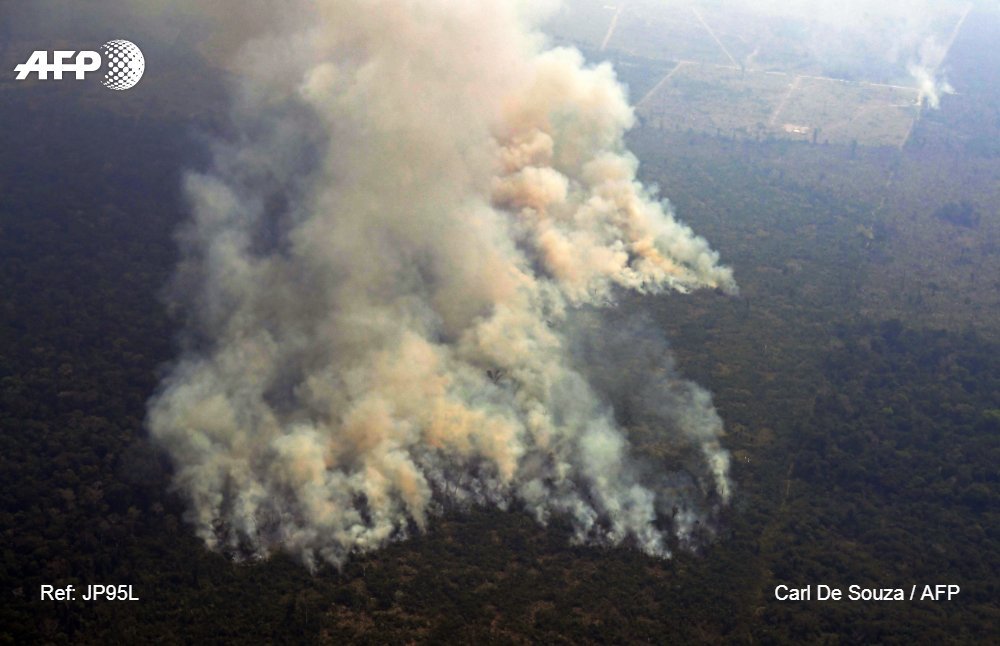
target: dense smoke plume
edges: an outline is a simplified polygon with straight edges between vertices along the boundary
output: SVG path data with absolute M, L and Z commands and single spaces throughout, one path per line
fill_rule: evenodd
M 706 288 L 736 291 L 731 272 L 710 248 L 636 180 L 637 162 L 621 142 L 634 117 L 609 66 L 586 67 L 576 51 L 548 48 L 531 27 L 538 10 L 507 1 L 338 1 L 283 3 L 279 11 L 242 3 L 232 7 L 213 46 L 237 73 L 231 137 L 216 146 L 212 169 L 185 180 L 194 218 L 181 233 L 183 259 L 171 293 L 188 318 L 183 351 L 149 406 L 149 427 L 175 460 L 177 488 L 190 500 L 189 518 L 209 546 L 246 555 L 288 549 L 311 567 L 324 560 L 339 566 L 352 552 L 370 550 L 425 526 L 442 503 L 517 505 L 544 522 L 554 514 L 570 517 L 578 542 L 613 545 L 629 541 L 650 555 L 667 556 L 669 535 L 687 540 L 698 517 L 729 498 L 728 455 L 719 445 L 722 424 L 706 391 L 676 376 L 666 346 L 647 321 L 630 322 L 611 335 L 602 314 L 624 290 L 650 294 Z M 625 427 L 643 429 L 676 457 L 674 470 L 634 450 Z

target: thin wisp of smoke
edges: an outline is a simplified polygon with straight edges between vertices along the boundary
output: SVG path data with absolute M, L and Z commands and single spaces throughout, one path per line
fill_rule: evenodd
M 588 67 L 573 49 L 547 49 L 526 10 L 514 1 L 383 0 L 293 3 L 286 18 L 232 26 L 241 68 L 232 108 L 233 138 L 216 146 L 212 169 L 185 180 L 193 216 L 180 235 L 183 258 L 170 294 L 187 315 L 182 352 L 149 405 L 148 427 L 174 460 L 176 485 L 190 503 L 189 520 L 210 547 L 259 557 L 283 548 L 313 567 L 324 561 L 339 566 L 350 556 L 422 529 L 443 503 L 518 505 L 544 523 L 555 514 L 569 517 L 579 542 L 612 545 L 629 542 L 650 555 L 668 556 L 670 536 L 687 541 L 698 518 L 729 498 L 728 455 L 720 445 L 722 424 L 707 392 L 676 375 L 665 342 L 654 340 L 634 371 L 628 339 L 607 337 L 601 313 L 622 289 L 647 294 L 710 288 L 735 293 L 734 279 L 713 250 L 636 179 L 637 162 L 621 141 L 634 117 L 609 66 Z M 624 408 L 691 463 L 675 472 L 633 447 Z M 657 338 L 649 321 L 639 322 L 630 338 Z

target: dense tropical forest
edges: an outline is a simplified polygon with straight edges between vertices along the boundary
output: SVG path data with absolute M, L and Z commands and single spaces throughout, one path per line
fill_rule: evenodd
M 790 141 L 745 141 L 719 136 L 639 128 L 630 135 L 645 180 L 658 184 L 684 220 L 709 239 L 738 274 L 740 296 L 621 297 L 621 314 L 644 311 L 667 332 L 683 372 L 711 390 L 728 430 L 736 492 L 709 541 L 664 561 L 631 550 L 571 546 L 569 526 L 558 518 L 546 529 L 520 510 L 449 509 L 424 533 L 314 575 L 286 556 L 241 565 L 205 549 L 184 521 L 184 503 L 171 488 L 171 465 L 144 431 L 145 406 L 175 348 L 176 319 L 158 297 L 177 259 L 173 234 L 187 212 L 178 190 L 182 169 L 197 168 L 213 116 L 151 111 L 137 116 L 50 86 L 0 93 L 0 192 L 0 625 L 2 643 L 410 642 L 585 643 L 669 642 L 967 643 L 994 640 L 1000 623 L 1000 228 L 1000 53 L 995 15 L 968 21 L 948 60 L 959 94 L 923 116 L 904 150 Z M 775 601 L 775 585 L 878 587 L 957 583 L 962 593 L 952 601 L 800 603 Z M 39 602 L 39 586 L 131 583 L 139 602 Z

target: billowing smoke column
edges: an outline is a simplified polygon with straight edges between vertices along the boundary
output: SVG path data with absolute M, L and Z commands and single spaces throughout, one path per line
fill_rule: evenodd
M 181 234 L 183 257 L 172 292 L 188 318 L 183 352 L 150 404 L 148 426 L 175 461 L 177 487 L 190 501 L 189 519 L 209 546 L 245 555 L 285 549 L 313 567 L 323 560 L 340 566 L 352 552 L 368 551 L 423 527 L 442 503 L 518 505 L 544 522 L 555 514 L 570 517 L 578 542 L 611 545 L 630 542 L 651 555 L 669 556 L 668 536 L 689 540 L 696 518 L 729 498 L 728 454 L 718 445 L 723 426 L 705 391 L 675 375 L 665 345 L 656 340 L 629 370 L 629 339 L 606 336 L 601 314 L 624 289 L 649 294 L 705 288 L 736 291 L 732 276 L 709 247 L 636 181 L 637 160 L 624 149 L 621 136 L 634 119 L 609 66 L 586 67 L 575 50 L 547 50 L 518 3 L 493 1 L 387 0 L 298 3 L 226 37 L 236 43 L 241 68 L 229 142 L 217 144 L 212 169 L 185 181 L 194 217 Z M 688 456 L 672 471 L 632 448 L 623 428 L 634 421 Z M 636 344 L 651 334 L 649 322 L 630 324 Z

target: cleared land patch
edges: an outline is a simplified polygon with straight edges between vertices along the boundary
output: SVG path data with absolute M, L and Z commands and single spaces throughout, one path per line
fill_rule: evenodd
M 685 130 L 754 138 L 775 137 L 835 143 L 851 143 L 878 146 L 900 146 L 904 144 L 914 120 L 919 114 L 918 91 L 914 88 L 793 75 L 780 72 L 745 71 L 735 67 L 685 61 L 651 91 L 640 103 L 637 109 L 646 126 L 661 129 Z
M 646 127 L 761 139 L 766 137 L 846 144 L 903 147 L 921 114 L 921 93 L 909 68 L 916 52 L 891 54 L 890 49 L 908 46 L 912 38 L 895 43 L 885 40 L 878 28 L 892 12 L 874 12 L 871 24 L 844 26 L 825 17 L 787 7 L 689 0 L 667 3 L 655 0 L 570 0 L 545 27 L 558 43 L 582 46 L 594 60 L 611 60 L 629 89 L 629 95 Z M 973 5 L 949 0 L 922 29 L 920 37 L 940 44 L 939 52 L 919 58 L 933 73 L 940 68 Z M 819 35 L 836 34 L 836 46 L 833 50 Z

